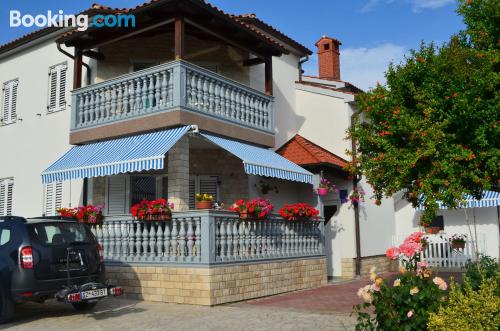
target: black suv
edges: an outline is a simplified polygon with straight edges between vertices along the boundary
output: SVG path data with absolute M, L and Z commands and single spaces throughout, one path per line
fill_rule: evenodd
M 79 223 L 74 220 L 57 217 L 46 217 L 26 219 L 21 217 L 8 216 L 0 218 L 0 323 L 6 322 L 13 316 L 15 304 L 28 301 L 43 302 L 48 299 L 54 299 L 70 303 L 78 310 L 87 310 L 93 308 L 99 299 L 108 296 L 122 295 L 121 288 L 110 285 L 105 285 L 105 269 L 103 261 L 103 250 L 86 224 Z

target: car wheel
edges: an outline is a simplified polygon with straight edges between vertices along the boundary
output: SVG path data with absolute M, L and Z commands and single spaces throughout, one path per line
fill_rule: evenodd
M 8 295 L 5 289 L 0 288 L 0 324 L 8 322 L 13 316 L 14 314 L 14 304 L 11 299 Z
M 85 311 L 93 309 L 97 304 L 97 301 L 93 302 L 84 302 L 72 303 L 73 307 L 78 311 Z

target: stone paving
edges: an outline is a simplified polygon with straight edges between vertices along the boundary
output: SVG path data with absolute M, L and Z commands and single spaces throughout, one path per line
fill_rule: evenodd
M 19 306 L 15 319 L 10 324 L 0 325 L 1 330 L 34 330 L 67 331 L 90 330 L 94 331 L 105 330 L 192 330 L 313 330 L 354 330 L 354 319 L 347 314 L 331 312 L 327 314 L 307 311 L 299 311 L 283 309 L 275 309 L 267 307 L 229 305 L 210 307 L 136 301 L 127 299 L 105 299 L 99 303 L 92 313 L 77 313 L 71 306 L 55 302 L 48 302 L 42 305 L 30 303 Z

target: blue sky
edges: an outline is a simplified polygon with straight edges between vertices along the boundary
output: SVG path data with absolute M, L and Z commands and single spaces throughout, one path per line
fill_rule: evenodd
M 342 41 L 341 56 L 342 79 L 351 82 L 365 89 L 376 84 L 384 81 L 384 73 L 390 60 L 398 62 L 409 49 L 418 47 L 422 40 L 441 43 L 463 27 L 461 19 L 455 14 L 456 0 L 294 0 L 208 0 L 229 13 L 253 13 L 286 34 L 315 51 L 314 43 L 323 35 L 332 36 Z M 96 2 L 114 7 L 128 7 L 144 2 L 140 0 L 53 0 L 49 1 L 35 0 L 1 0 L 0 5 L 0 43 L 4 43 L 34 29 L 9 28 L 9 10 L 20 10 L 22 14 L 34 15 L 44 13 L 50 9 L 54 11 L 61 9 L 66 13 L 73 13 L 89 7 L 92 3 Z M 317 75 L 317 61 L 314 55 L 305 66 L 306 73 Z

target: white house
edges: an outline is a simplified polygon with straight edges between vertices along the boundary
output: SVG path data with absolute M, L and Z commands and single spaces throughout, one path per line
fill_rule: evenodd
M 0 164 L 0 216 L 13 214 L 25 216 L 54 215 L 59 207 L 73 207 L 84 204 L 103 204 L 106 219 L 130 218 L 130 206 L 143 198 L 167 197 L 175 203 L 177 212 L 193 210 L 195 193 L 210 193 L 227 206 L 239 198 L 246 199 L 261 196 L 271 199 L 277 210 L 283 203 L 306 202 L 315 205 L 326 218 L 327 274 L 331 277 L 353 277 L 357 272 L 365 274 L 373 264 L 383 271 L 391 267 L 383 256 L 397 227 L 392 198 L 377 207 L 370 199 L 371 191 L 364 181 L 354 184 L 342 167 L 349 161 L 350 142 L 344 139 L 355 108 L 356 87 L 340 80 L 340 41 L 323 36 L 317 44 L 320 68 L 318 77 L 302 76 L 301 63 L 313 52 L 253 15 L 229 15 L 202 1 L 191 1 L 180 9 L 174 6 L 175 1 L 160 1 L 154 5 L 145 4 L 131 10 L 142 24 L 135 31 L 92 29 L 78 33 L 69 29 L 43 29 L 0 46 L 0 81 L 3 85 L 0 137 L 4 147 Z M 323 175 L 338 186 L 339 191 L 322 198 L 313 192 Z M 346 201 L 354 186 L 366 191 L 365 201 L 355 208 Z M 121 13 L 114 9 L 95 4 L 87 13 Z M 146 148 L 161 138 L 164 145 L 154 145 L 156 154 L 146 155 Z M 122 149 L 135 148 L 139 159 L 134 159 Z

